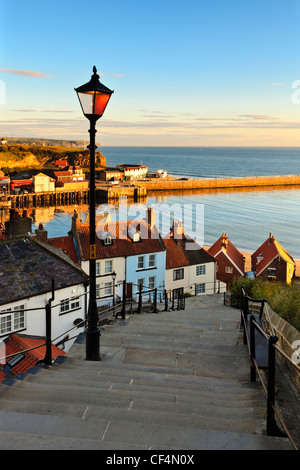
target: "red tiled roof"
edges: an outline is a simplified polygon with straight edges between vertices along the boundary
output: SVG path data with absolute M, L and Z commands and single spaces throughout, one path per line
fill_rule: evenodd
M 164 247 L 160 235 L 155 225 L 152 230 L 145 220 L 133 221 L 108 222 L 104 225 L 102 224 L 98 224 L 96 230 L 96 258 L 99 259 L 134 255 L 164 251 Z M 89 260 L 89 225 L 83 224 L 81 226 L 81 233 L 79 236 L 84 260 Z M 141 234 L 141 241 L 133 242 L 129 235 L 129 229 L 135 227 Z M 112 236 L 112 245 L 104 245 L 100 239 L 101 232 L 106 232 Z
M 69 235 L 67 236 L 52 238 L 50 238 L 46 241 L 57 248 L 59 248 L 65 252 L 75 263 L 79 264 L 78 256 L 76 250 L 73 235 Z
M 280 244 L 276 241 L 274 236 L 271 233 L 269 237 L 251 256 L 253 270 L 256 271 L 257 269 L 257 274 L 264 270 L 273 260 L 273 259 L 279 255 L 288 263 L 295 264 L 294 260 Z M 261 261 L 257 262 L 257 258 L 261 255 Z
M 16 375 L 27 372 L 30 368 L 35 366 L 39 360 L 44 358 L 46 353 L 46 346 L 42 346 L 36 349 L 34 349 L 28 352 L 24 352 L 25 350 L 45 344 L 45 340 L 41 339 L 26 337 L 22 337 L 15 334 L 12 334 L 8 340 L 0 346 L 0 358 L 4 357 L 24 353 L 25 357 L 13 367 L 10 369 L 11 374 Z M 64 356 L 65 352 L 52 344 L 52 357 L 53 359 L 59 356 Z M 0 382 L 4 380 L 7 376 L 4 370 L 0 370 Z M 13 357 L 7 357 L 6 360 L 1 360 L 1 365 L 4 366 Z
M 209 254 L 216 258 L 219 253 L 223 251 L 232 263 L 244 274 L 244 258 L 242 253 L 234 246 L 232 242 L 228 239 L 227 234 L 222 234 L 222 236 L 207 250 Z
M 166 249 L 166 269 L 172 269 L 192 265 L 194 265 L 211 262 L 215 262 L 214 257 L 205 250 L 191 238 L 185 235 L 181 240 L 175 240 L 172 232 L 167 236 L 163 238 Z
M 182 245 L 176 243 L 176 242 L 173 237 L 168 237 L 170 238 L 165 237 L 163 240 L 166 248 L 166 269 L 170 269 L 179 267 L 188 266 L 189 262 L 184 252 Z

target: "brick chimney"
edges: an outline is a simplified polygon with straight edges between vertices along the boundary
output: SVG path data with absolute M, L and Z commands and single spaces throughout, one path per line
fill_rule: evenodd
M 35 230 L 37 240 L 42 242 L 47 243 L 48 236 L 48 232 L 44 229 L 43 224 L 40 223 L 39 226 L 39 228 Z
M 221 244 L 222 248 L 226 249 L 225 250 L 227 249 L 228 241 L 227 233 L 223 233 L 222 236 Z
M 72 221 L 71 230 L 69 233 L 73 234 L 74 236 L 79 233 L 81 232 L 81 220 L 79 217 L 79 216 L 78 212 L 76 208 L 74 208 L 74 214 L 72 218 Z
M 184 230 L 181 219 L 177 221 L 173 221 L 173 226 L 172 228 L 174 240 L 183 240 L 184 238 Z
M 156 221 L 156 215 L 154 210 L 150 205 L 147 210 L 147 221 L 151 228 L 155 225 Z
M 5 223 L 5 227 L 7 238 L 11 238 L 28 235 L 32 230 L 32 219 L 29 217 L 27 217 L 27 212 L 25 209 L 21 218 L 19 212 L 12 209 L 10 212 L 10 220 Z

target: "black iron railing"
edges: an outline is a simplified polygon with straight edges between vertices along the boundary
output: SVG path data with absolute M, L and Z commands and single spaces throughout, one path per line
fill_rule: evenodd
M 251 382 L 255 382 L 258 376 L 266 396 L 267 409 L 266 426 L 266 434 L 270 436 L 288 437 L 294 449 L 298 450 L 296 445 L 281 416 L 275 405 L 275 389 L 279 384 L 275 377 L 276 352 L 286 359 L 298 374 L 300 371 L 300 367 L 287 356 L 281 348 L 276 344 L 278 340 L 271 322 L 268 317 L 268 321 L 271 331 L 265 331 L 262 323 L 264 310 L 267 304 L 265 299 L 256 299 L 249 297 L 242 287 L 241 312 L 241 327 L 244 332 L 244 344 L 248 345 L 250 361 L 250 378 Z M 263 380 L 261 370 L 266 370 L 266 384 Z M 281 428 L 277 425 L 280 424 Z

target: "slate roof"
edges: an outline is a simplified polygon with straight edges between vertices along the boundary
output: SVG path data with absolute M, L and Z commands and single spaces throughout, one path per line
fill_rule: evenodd
M 26 298 L 42 294 L 51 291 L 52 279 L 55 279 L 55 290 L 87 282 L 87 275 L 79 268 L 67 261 L 67 257 L 64 259 L 52 250 L 48 249 L 46 244 L 42 244 L 36 241 L 32 238 L 28 236 L 10 240 L 0 241 L 0 305 L 2 305 Z
M 198 244 L 191 238 L 188 236 L 186 234 L 182 240 L 176 240 L 171 234 L 163 238 L 164 243 L 166 248 L 166 269 L 172 269 L 192 265 L 196 265 L 203 264 L 211 262 L 216 262 L 215 258 L 211 255 Z

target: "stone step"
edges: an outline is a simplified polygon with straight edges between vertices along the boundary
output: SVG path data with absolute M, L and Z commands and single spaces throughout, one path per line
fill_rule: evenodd
M 213 383 L 202 385 L 196 382 L 192 384 L 181 381 L 159 380 L 153 378 L 150 380 L 143 380 L 143 377 L 137 378 L 132 378 L 129 376 L 118 376 L 109 375 L 108 377 L 102 374 L 92 377 L 87 373 L 84 378 L 80 373 L 80 378 L 68 377 L 63 373 L 61 374 L 39 376 L 39 385 L 46 385 L 48 390 L 52 389 L 56 391 L 63 390 L 70 391 L 82 391 L 83 389 L 99 391 L 100 390 L 106 390 L 136 392 L 146 395 L 153 393 L 169 393 L 176 394 L 177 399 L 180 396 L 189 401 L 193 400 L 199 402 L 212 401 L 220 406 L 246 406 L 250 404 L 255 404 L 255 406 L 264 406 L 262 399 L 263 395 L 256 390 L 251 391 L 240 385 L 233 390 L 232 386 L 228 389 L 220 384 L 217 386 Z M 23 382 L 34 383 L 35 379 L 31 376 L 27 376 Z
M 11 406 L 11 402 L 4 402 L 2 411 L 7 412 L 20 413 L 25 420 L 26 414 L 31 415 L 45 415 L 58 416 L 64 418 L 75 418 L 87 420 L 92 420 L 123 421 L 135 423 L 148 423 L 149 426 L 156 425 L 168 425 L 200 429 L 205 429 L 229 432 L 249 433 L 254 434 L 264 432 L 264 420 L 254 419 L 247 417 L 235 419 L 211 415 L 203 415 L 179 412 L 171 413 L 164 411 L 157 412 L 153 410 L 150 403 L 150 410 L 146 409 L 118 409 L 108 408 L 104 406 L 90 406 L 86 407 L 78 406 L 66 407 L 59 404 L 40 403 L 36 406 L 33 402 L 31 404 L 20 402 L 17 408 Z
M 142 422 L 131 422 L 118 420 L 69 418 L 60 416 L 13 413 L 0 411 L 0 448 L 4 449 L 8 444 L 15 449 L 19 438 L 21 449 L 27 448 L 32 449 L 36 444 L 40 450 L 45 442 L 45 448 L 66 449 L 74 448 L 81 449 L 89 448 L 102 449 L 116 448 L 129 449 L 170 449 L 191 450 L 195 449 L 204 450 L 222 449 L 233 450 L 271 450 L 290 449 L 289 443 L 285 439 L 273 438 L 255 434 L 251 435 L 235 432 L 227 432 L 183 426 Z
M 217 412 L 234 416 L 236 409 L 245 416 L 255 410 L 263 409 L 263 402 L 258 399 L 253 399 L 228 400 L 216 395 L 204 394 L 197 396 L 197 394 L 178 393 L 171 389 L 162 390 L 158 387 L 144 387 L 142 390 L 138 387 L 127 386 L 123 384 L 103 388 L 99 388 L 70 385 L 46 384 L 39 383 L 35 384 L 22 382 L 19 386 L 9 387 L 1 393 L 1 400 L 21 400 L 24 402 L 35 402 L 37 407 L 39 402 L 71 403 L 78 404 L 83 403 L 87 406 L 94 404 L 99 405 L 106 403 L 106 405 L 114 407 L 116 402 L 119 400 L 118 406 L 129 407 L 134 400 L 135 403 L 144 402 L 151 402 L 153 407 L 156 402 L 159 402 L 158 410 L 162 406 L 168 407 L 171 413 L 175 404 L 177 409 L 182 407 L 191 411 L 204 410 L 209 407 L 211 411 L 216 408 Z

